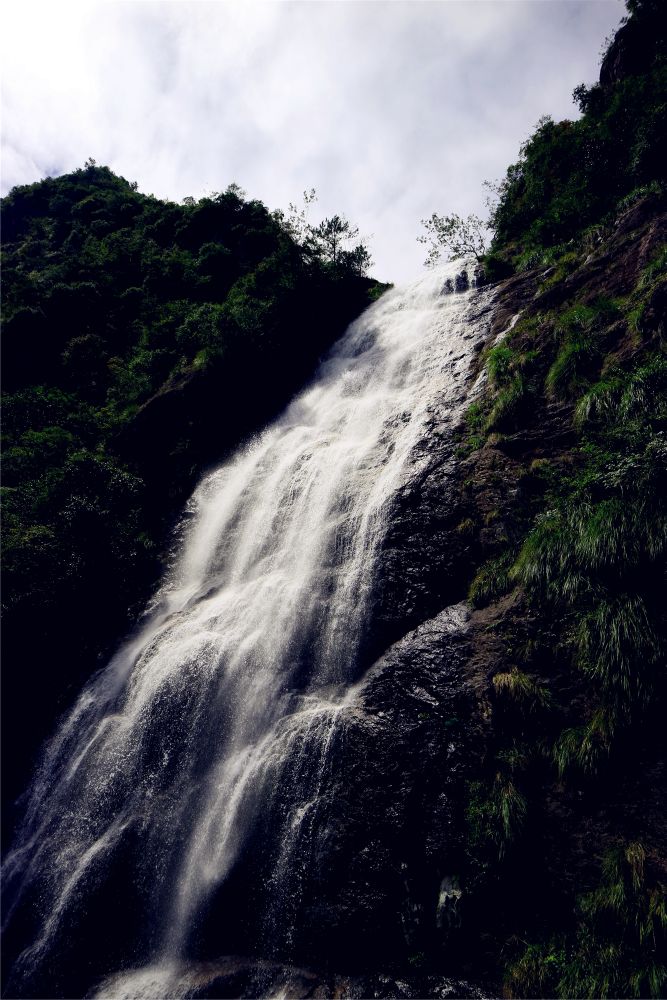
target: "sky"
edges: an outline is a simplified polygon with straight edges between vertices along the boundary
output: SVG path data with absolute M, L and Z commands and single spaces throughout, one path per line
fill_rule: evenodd
M 372 272 L 381 280 L 406 281 L 420 274 L 426 250 L 417 242 L 422 220 L 433 212 L 486 215 L 484 180 L 499 181 L 542 115 L 564 118 L 578 115 L 570 95 L 577 83 L 596 81 L 602 47 L 625 13 L 621 0 L 288 0 L 217 2 L 213 0 L 132 0 L 97 2 L 4 0 L 2 20 L 2 194 L 13 186 L 73 170 L 91 157 L 138 184 L 139 190 L 173 200 L 224 190 L 232 181 L 273 210 L 301 200 L 304 190 L 316 188 L 318 200 L 309 210 L 312 223 L 338 212 L 353 222 L 367 239 L 375 262 Z

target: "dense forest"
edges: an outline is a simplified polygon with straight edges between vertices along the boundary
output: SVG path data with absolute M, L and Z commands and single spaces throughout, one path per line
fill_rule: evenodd
M 576 121 L 542 120 L 494 191 L 490 250 L 481 256 L 480 282 L 495 288 L 495 332 L 476 363 L 482 387 L 457 432 L 457 516 L 447 543 L 457 555 L 457 586 L 472 608 L 469 658 L 460 680 L 470 707 L 460 738 L 469 751 L 461 769 L 456 884 L 461 901 L 456 921 L 408 957 L 409 971 L 451 970 L 512 997 L 661 997 L 667 988 L 667 800 L 663 721 L 666 705 L 667 593 L 667 33 L 662 0 L 627 0 L 628 15 L 603 57 L 599 82 L 574 91 L 581 112 Z M 175 205 L 150 196 L 91 161 L 75 173 L 14 189 L 3 201 L 3 400 L 4 696 L 6 825 L 12 828 L 14 803 L 55 720 L 140 612 L 164 568 L 184 502 L 202 471 L 245 441 L 285 405 L 350 321 L 385 289 L 366 276 L 370 256 L 351 226 L 338 217 L 310 227 L 303 212 L 272 212 L 233 185 L 221 193 Z
M 355 228 L 337 215 L 318 226 L 308 225 L 305 208 L 271 212 L 232 184 L 222 193 L 178 205 L 138 193 L 136 185 L 91 162 L 73 173 L 12 190 L 2 203 L 3 259 L 3 487 L 5 735 L 14 745 L 3 788 L 10 802 L 25 783 L 40 743 L 81 683 L 140 610 L 160 574 L 174 522 L 199 475 L 271 418 L 314 371 L 317 360 L 382 287 L 364 276 L 371 259 Z M 29 727 L 17 707 L 31 704 Z

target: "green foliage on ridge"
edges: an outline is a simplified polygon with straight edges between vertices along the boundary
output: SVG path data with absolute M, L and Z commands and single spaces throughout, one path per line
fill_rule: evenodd
M 340 255 L 332 261 L 310 245 L 305 249 L 295 241 L 280 212 L 271 214 L 259 201 L 245 201 L 237 187 L 180 206 L 140 194 L 134 185 L 91 162 L 72 174 L 13 189 L 3 201 L 3 348 L 5 509 L 11 528 L 5 539 L 7 570 L 5 593 L 10 604 L 22 600 L 20 553 L 35 550 L 38 537 L 57 539 L 63 572 L 70 555 L 86 543 L 70 534 L 76 518 L 64 515 L 72 506 L 96 508 L 112 487 L 125 494 L 124 505 L 131 522 L 140 520 L 142 482 L 131 475 L 117 443 L 122 430 L 155 394 L 200 370 L 218 366 L 223 392 L 284 374 L 286 387 L 277 391 L 284 401 L 291 385 L 290 366 L 306 371 L 329 344 L 308 326 L 315 296 L 348 296 L 369 261 Z M 248 429 L 248 415 L 240 414 L 237 427 L 221 437 L 221 450 Z M 63 481 L 79 483 L 83 493 L 66 492 Z M 84 454 L 90 476 L 71 473 L 82 468 Z
M 44 674 L 44 723 L 35 722 L 35 741 L 52 726 L 52 705 L 72 683 L 78 686 L 93 667 L 95 657 L 127 627 L 157 577 L 172 525 L 199 473 L 274 416 L 312 373 L 320 357 L 382 287 L 364 276 L 371 260 L 362 240 L 348 250 L 355 229 L 338 217 L 334 220 L 335 252 L 307 226 L 298 232 L 287 217 L 245 197 L 238 186 L 178 205 L 139 193 L 135 185 L 91 161 L 73 173 L 14 188 L 2 202 L 3 334 L 3 596 L 7 690 L 20 681 L 21 633 L 32 635 L 31 665 L 56 661 Z M 63 663 L 57 658 L 72 648 L 71 635 L 76 634 L 76 648 Z
M 504 179 L 495 188 L 496 201 L 488 223 L 494 235 L 486 263 L 491 276 L 508 264 L 515 270 L 552 262 L 551 252 L 563 259 L 563 252 L 571 241 L 595 237 L 594 229 L 609 215 L 624 210 L 647 193 L 664 191 L 667 148 L 667 31 L 660 0 L 638 0 L 628 5 L 630 15 L 613 46 L 621 49 L 631 66 L 621 79 L 606 79 L 590 87 L 581 85 L 573 92 L 582 114 L 578 120 L 557 122 L 546 116 L 531 137 L 522 147 L 519 159 L 508 170 Z
M 468 594 L 488 639 L 488 702 L 481 711 L 490 737 L 483 766 L 473 768 L 468 783 L 466 862 L 462 886 L 475 897 L 469 910 L 479 909 L 479 937 L 490 932 L 506 997 L 661 997 L 667 985 L 667 890 L 659 819 L 664 754 L 659 747 L 667 698 L 667 613 L 664 598 L 667 587 L 667 362 L 664 319 L 667 254 L 659 239 L 666 193 L 667 79 L 665 20 L 660 0 L 632 0 L 629 18 L 607 51 L 599 86 L 576 89 L 582 115 L 576 123 L 543 120 L 500 186 L 491 221 L 496 236 L 483 265 L 490 280 L 540 266 L 535 298 L 500 342 L 485 353 L 486 385 L 468 412 L 458 455 L 467 458 L 466 481 L 489 490 L 489 470 L 504 466 L 516 488 L 502 512 L 504 536 L 482 541 L 482 556 Z M 497 781 L 521 792 L 521 822 L 502 824 Z

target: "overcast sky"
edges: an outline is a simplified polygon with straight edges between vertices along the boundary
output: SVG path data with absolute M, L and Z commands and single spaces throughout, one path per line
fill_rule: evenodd
M 411 278 L 420 272 L 425 251 L 416 241 L 422 218 L 434 212 L 484 213 L 483 180 L 500 178 L 541 115 L 573 118 L 572 89 L 597 78 L 601 48 L 624 14 L 622 0 L 368 0 L 280 2 L 131 2 L 30 4 L 5 1 L 3 16 L 3 138 L 2 189 L 80 167 L 89 156 L 138 184 L 141 191 L 176 200 L 224 189 L 232 180 L 273 209 L 300 199 L 304 189 L 316 187 L 319 199 L 310 218 L 343 213 L 370 239 L 377 277 L 393 281 Z

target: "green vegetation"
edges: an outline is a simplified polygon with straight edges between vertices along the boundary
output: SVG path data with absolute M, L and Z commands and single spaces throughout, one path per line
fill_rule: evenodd
M 269 410 L 283 402 L 363 300 L 369 283 L 358 277 L 369 261 L 363 244 L 348 252 L 342 247 L 356 232 L 339 216 L 306 233 L 303 245 L 295 242 L 280 213 L 271 214 L 259 201 L 245 201 L 236 185 L 222 193 L 178 206 L 138 194 L 136 186 L 91 163 L 74 174 L 15 189 L 3 202 L 4 444 L 6 599 L 10 607 L 27 600 L 34 606 L 34 588 L 41 585 L 30 569 L 35 560 L 50 559 L 53 573 L 42 576 L 45 602 L 69 579 L 80 579 L 84 566 L 103 558 L 88 531 L 114 537 L 105 568 L 114 576 L 152 549 L 149 525 L 142 511 L 145 467 L 126 445 L 125 429 L 154 397 L 207 371 L 214 372 L 223 426 L 219 430 L 218 455 L 267 414 L 261 393 L 268 390 Z M 322 334 L 313 320 L 317 300 L 347 297 L 345 312 Z M 188 449 L 192 442 L 180 434 L 165 451 Z M 193 472 L 181 457 L 181 475 Z
M 524 480 L 532 485 L 512 512 L 511 541 L 498 549 L 479 569 L 470 586 L 470 603 L 481 608 L 518 587 L 529 641 L 510 652 L 507 638 L 513 619 L 495 625 L 510 662 L 490 678 L 494 706 L 494 757 L 487 762 L 488 778 L 470 782 L 468 812 L 468 879 L 471 887 L 506 878 L 515 884 L 520 855 L 541 850 L 535 828 L 547 794 L 559 785 L 565 794 L 593 797 L 596 782 L 606 783 L 633 766 L 637 749 L 663 715 L 667 686 L 664 674 L 667 628 L 664 600 L 667 559 L 667 364 L 663 347 L 647 325 L 634 340 L 632 315 L 643 314 L 666 278 L 662 253 L 646 265 L 634 291 L 622 301 L 575 302 L 539 312 L 540 349 L 533 318 L 522 319 L 501 343 L 487 354 L 488 387 L 466 420 L 469 429 L 482 437 L 481 447 L 491 447 L 498 403 L 521 372 L 535 407 L 549 404 L 556 393 L 567 407 L 559 419 L 572 422 L 573 442 L 560 461 L 532 460 Z M 509 996 L 660 996 L 666 980 L 663 963 L 665 898 L 655 862 L 639 887 L 631 871 L 640 850 L 630 846 L 619 862 L 604 861 L 600 886 L 579 893 L 574 914 L 523 936 L 520 949 L 509 947 L 505 983 Z M 567 368 L 568 347 L 584 334 L 596 348 Z M 510 938 L 525 916 L 519 905 L 505 932 Z M 520 431 L 530 417 L 528 409 L 507 425 Z M 522 739 L 522 752 L 517 757 L 516 738 Z
M 600 883 L 593 891 L 581 894 L 577 901 L 576 926 L 570 934 L 559 934 L 545 944 L 527 944 L 509 967 L 507 981 L 508 992 L 510 997 L 532 997 L 555 996 L 560 998 L 661 997 L 667 981 L 667 967 L 664 962 L 664 950 L 667 943 L 667 897 L 663 886 L 647 888 L 645 874 L 646 851 L 640 842 L 631 842 L 608 851 L 602 859 Z
M 582 115 L 578 122 L 543 121 L 500 186 L 492 220 L 495 236 L 484 266 L 491 279 L 539 266 L 536 296 L 525 305 L 518 321 L 483 358 L 487 383 L 466 416 L 459 453 L 465 460 L 465 512 L 475 525 L 485 524 L 490 507 L 499 508 L 505 536 L 472 536 L 482 553 L 468 592 L 482 630 L 480 659 L 488 692 L 480 713 L 488 736 L 483 763 L 472 766 L 467 785 L 467 838 L 462 890 L 471 892 L 470 912 L 484 912 L 475 933 L 493 938 L 506 994 L 511 997 L 658 997 L 665 994 L 667 909 L 661 821 L 662 723 L 667 702 L 667 611 L 663 597 L 667 589 L 667 364 L 664 317 L 667 300 L 667 256 L 661 236 L 666 187 L 667 83 L 664 12 L 654 0 L 629 3 L 630 17 L 605 58 L 600 86 L 577 89 Z M 489 484 L 489 469 L 500 470 L 511 496 L 504 500 Z
M 486 562 L 480 569 L 473 580 L 470 587 L 468 597 L 473 606 L 480 607 L 501 596 L 506 593 L 510 586 L 509 572 L 512 562 L 511 553 L 503 553 L 502 555 Z
M 448 259 L 473 258 L 482 264 L 489 281 L 538 266 L 550 268 L 544 287 L 556 286 L 576 267 L 581 250 L 589 253 L 598 245 L 615 219 L 646 197 L 662 198 L 665 194 L 665 163 L 667 159 L 667 32 L 661 0 L 630 0 L 627 5 L 630 14 L 616 41 L 612 42 L 603 66 L 601 82 L 589 87 L 580 84 L 572 94 L 581 112 L 579 119 L 557 122 L 545 115 L 500 183 L 486 183 L 490 213 L 486 223 L 476 216 L 437 215 L 421 221 L 426 232 L 416 239 L 428 247 L 427 267 L 436 263 L 444 256 Z M 619 73 L 613 66 L 618 49 L 629 65 Z M 569 353 L 586 352 L 586 345 L 573 340 Z M 490 245 L 485 230 L 492 233 Z
M 540 708 L 548 708 L 553 700 L 542 682 L 537 680 L 513 665 L 509 671 L 496 674 L 492 681 L 497 696 L 509 699 L 513 702 L 518 704 L 529 713 Z
M 601 346 L 596 335 L 596 323 L 605 318 L 605 308 L 591 306 L 577 305 L 559 315 L 555 332 L 560 344 L 557 355 L 546 376 L 545 383 L 546 392 L 552 396 L 566 398 L 575 393 L 600 356 Z
M 525 798 L 518 788 L 512 775 L 499 770 L 488 786 L 482 782 L 475 782 L 470 787 L 466 814 L 469 833 L 473 846 L 484 850 L 491 846 L 501 860 L 512 843 L 520 835 L 526 816 L 527 806 Z
M 439 216 L 434 212 L 429 219 L 421 220 L 426 233 L 416 238 L 418 242 L 427 246 L 428 250 L 425 266 L 432 266 L 438 263 L 444 253 L 450 259 L 473 258 L 479 262 L 484 259 L 487 249 L 487 238 L 484 232 L 487 227 L 477 216 L 473 215 L 463 218 L 455 214 L 448 216 Z
M 485 430 L 499 430 L 513 427 L 520 412 L 522 402 L 526 400 L 527 390 L 525 382 L 521 374 L 516 374 L 497 393 L 485 426 Z
M 534 135 L 522 146 L 520 158 L 508 170 L 502 182 L 495 186 L 496 203 L 491 212 L 490 226 L 494 234 L 488 261 L 491 272 L 502 272 L 502 265 L 519 270 L 540 265 L 551 265 L 557 256 L 561 273 L 551 278 L 559 281 L 567 272 L 572 240 L 584 246 L 596 238 L 596 229 L 646 195 L 663 193 L 667 155 L 667 85 L 666 28 L 660 0 L 639 0 L 628 5 L 631 17 L 610 57 L 620 48 L 633 69 L 637 63 L 642 71 L 628 72 L 615 79 L 611 69 L 605 73 L 604 63 L 601 83 L 576 88 L 574 95 L 582 112 L 579 120 L 557 122 L 543 117 Z
M 129 612 L 146 601 L 176 516 L 199 473 L 273 416 L 313 371 L 319 357 L 382 287 L 363 276 L 371 260 L 354 227 L 337 216 L 316 227 L 268 209 L 232 184 L 223 192 L 174 204 L 141 194 L 133 184 L 91 161 L 72 174 L 13 189 L 2 203 L 3 253 L 3 498 L 5 685 L 29 684 L 35 664 L 50 663 L 44 682 L 44 723 L 35 720 L 33 740 L 42 739 L 59 705 L 50 705 L 90 673 L 97 655 L 127 627 Z M 30 671 L 22 669 L 26 633 L 31 635 Z M 14 693 L 5 700 L 17 706 L 24 700 Z M 67 663 L 52 659 L 66 650 Z
M 593 714 L 590 720 L 582 726 L 563 730 L 557 740 L 553 748 L 553 757 L 560 779 L 572 768 L 578 768 L 586 774 L 595 775 L 609 755 L 617 721 L 612 711 L 607 708 L 599 708 Z
M 591 678 L 613 710 L 630 716 L 653 695 L 660 673 L 659 665 L 664 648 L 664 622 L 660 599 L 667 546 L 666 455 L 662 438 L 667 421 L 666 394 L 653 391 L 663 385 L 667 366 L 661 355 L 640 361 L 635 369 L 588 389 L 575 409 L 577 423 L 586 422 L 586 431 L 579 449 L 578 475 L 553 483 L 548 508 L 536 518 L 535 526 L 526 537 L 510 575 L 540 600 L 547 600 L 569 618 L 569 642 L 578 664 Z

